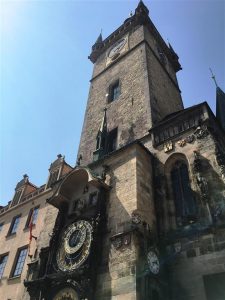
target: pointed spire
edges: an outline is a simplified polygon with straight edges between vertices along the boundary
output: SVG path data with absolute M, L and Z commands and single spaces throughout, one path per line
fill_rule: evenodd
M 103 39 L 102 41 L 102 29 L 101 32 L 98 37 L 95 43 L 96 44 L 102 43 Z
M 98 37 L 96 41 L 92 47 L 92 51 L 89 57 L 88 58 L 94 63 L 95 63 L 97 59 L 101 52 L 101 50 L 104 44 L 103 45 L 102 33 L 102 29 L 101 32 Z
M 225 132 L 225 94 L 217 85 L 216 92 L 216 116 L 219 122 L 224 130 Z
M 140 0 L 138 5 L 136 9 L 135 8 L 135 13 L 136 15 L 141 14 L 147 14 L 148 16 L 149 12 L 148 8 L 147 8 L 142 0 Z
M 182 69 L 182 68 L 179 62 L 179 57 L 175 51 L 174 50 L 172 46 L 168 40 L 168 47 L 172 56 L 173 65 L 175 69 L 176 72 Z

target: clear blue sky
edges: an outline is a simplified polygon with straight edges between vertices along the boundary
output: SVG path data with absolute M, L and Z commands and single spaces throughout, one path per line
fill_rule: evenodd
M 117 28 L 137 6 L 138 1 L 56 1 L 36 0 L 18 1 L 2 0 L 0 6 L 0 104 L 1 108 L 0 145 L 0 204 L 5 205 L 13 196 L 16 183 L 21 179 L 23 174 L 28 173 L 31 182 L 39 186 L 46 182 L 50 163 L 55 159 L 58 153 L 65 155 L 67 162 L 74 166 L 77 152 L 92 70 L 92 63 L 87 59 L 92 45 L 102 29 L 104 38 Z M 183 100 L 186 107 L 206 100 L 215 112 L 215 87 L 210 77 L 209 66 L 213 69 L 220 87 L 225 91 L 225 1 L 210 0 L 192 1 L 159 1 L 144 1 L 149 9 L 151 18 L 164 39 L 168 39 L 180 57 L 180 62 L 183 68 L 178 74 L 179 83 L 182 91 Z

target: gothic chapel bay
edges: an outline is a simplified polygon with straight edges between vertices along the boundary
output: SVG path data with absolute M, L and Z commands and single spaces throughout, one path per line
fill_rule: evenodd
M 225 95 L 220 87 L 216 86 L 216 117 L 206 101 L 184 109 L 176 73 L 182 69 L 178 55 L 170 44 L 165 42 L 151 20 L 147 6 L 140 0 L 135 10 L 114 32 L 104 39 L 101 33 L 92 47 L 89 59 L 93 66 L 93 70 L 76 165 L 71 167 L 60 154 L 50 166 L 48 180 L 43 186 L 37 187 L 30 182 L 27 175 L 17 184 L 13 200 L 0 210 L 0 224 L 5 234 L 0 240 L 2 246 L 0 255 L 1 299 L 46 300 L 225 300 L 225 272 L 224 268 L 225 254 Z M 11 251 L 13 243 L 18 246 L 18 251 Z M 16 292 L 12 288 L 12 283 L 17 287 Z

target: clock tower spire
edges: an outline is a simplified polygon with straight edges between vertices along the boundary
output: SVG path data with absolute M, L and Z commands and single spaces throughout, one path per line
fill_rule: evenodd
M 101 33 L 93 46 L 89 58 L 94 65 L 93 74 L 91 80 L 91 84 L 78 155 L 82 155 L 84 164 L 90 164 L 96 156 L 94 155 L 96 148 L 96 137 L 101 124 L 101 117 L 103 109 L 107 107 L 107 127 L 106 149 L 114 150 L 126 145 L 135 140 L 144 137 L 148 132 L 150 128 L 154 126 L 167 115 L 183 109 L 183 105 L 176 76 L 176 72 L 181 69 L 178 56 L 171 47 L 167 45 L 160 35 L 149 16 L 149 10 L 141 0 L 136 8 L 134 14 L 124 21 L 124 23 L 111 34 L 103 40 Z M 109 147 L 107 144 L 111 144 L 113 138 L 115 147 Z

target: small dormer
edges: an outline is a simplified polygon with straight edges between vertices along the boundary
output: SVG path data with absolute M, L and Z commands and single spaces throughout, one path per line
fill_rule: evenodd
M 66 163 L 65 158 L 65 156 L 62 156 L 60 153 L 59 155 L 58 153 L 57 158 L 53 163 L 51 163 L 49 170 L 49 175 L 48 180 L 46 185 L 46 189 L 51 188 L 53 184 L 59 180 L 62 177 L 68 173 L 73 169 L 70 165 Z
M 38 189 L 37 188 L 37 187 L 29 181 L 29 178 L 27 174 L 25 174 L 24 176 L 23 174 L 23 179 L 17 183 L 15 190 L 15 193 L 10 205 L 10 207 L 14 206 L 20 203 L 23 197 L 24 197 L 28 194 L 33 192 Z

